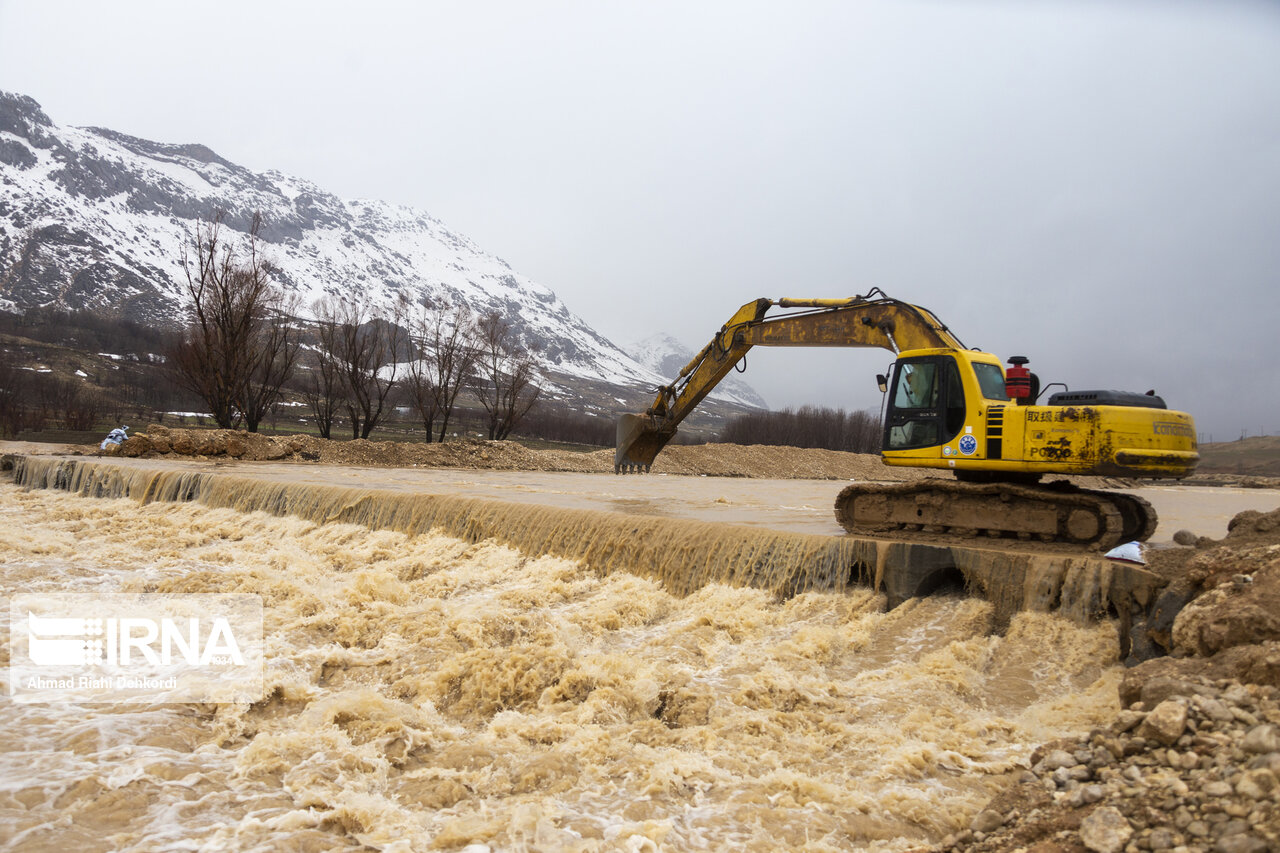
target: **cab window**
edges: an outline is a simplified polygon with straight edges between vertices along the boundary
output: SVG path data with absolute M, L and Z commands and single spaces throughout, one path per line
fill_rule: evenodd
M 935 379 L 938 365 L 931 362 L 904 363 L 900 370 L 894 402 L 895 407 L 901 409 L 929 409 L 937 406 L 937 389 Z
M 988 363 L 978 362 L 973 362 L 974 371 L 984 398 L 991 400 L 1008 401 L 1008 397 L 1003 372 L 999 366 Z
M 953 439 L 964 427 L 966 413 L 964 389 L 955 359 L 950 357 L 935 357 L 899 363 L 896 369 L 890 407 L 886 418 L 885 447 L 889 450 L 936 447 Z

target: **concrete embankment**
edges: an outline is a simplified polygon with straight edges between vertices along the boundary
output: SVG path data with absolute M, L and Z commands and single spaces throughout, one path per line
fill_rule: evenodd
M 415 534 L 438 530 L 474 543 L 491 538 L 531 554 L 550 554 L 584 561 L 598 573 L 625 571 L 658 579 L 672 592 L 683 595 L 713 582 L 762 588 L 784 597 L 808 591 L 839 591 L 852 585 L 871 586 L 885 595 L 888 607 L 941 589 L 961 587 L 994 603 L 996 627 L 1002 629 L 1017 610 L 1056 611 L 1080 623 L 1110 616 L 1141 622 L 1155 605 L 1163 580 L 1137 566 L 1117 563 L 1093 555 L 961 545 L 918 544 L 858 537 L 814 535 L 708 522 L 432 494 L 256 479 L 250 469 L 230 473 L 190 469 L 183 466 L 15 455 L 7 458 L 16 482 L 28 488 L 53 488 L 89 496 L 154 501 L 200 502 L 208 506 L 299 517 L 319 523 L 345 522 Z

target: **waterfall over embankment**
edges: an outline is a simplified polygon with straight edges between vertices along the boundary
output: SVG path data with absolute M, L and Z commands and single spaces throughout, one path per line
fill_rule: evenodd
M 714 582 L 763 588 L 786 596 L 809 590 L 837 590 L 868 578 L 849 575 L 854 566 L 875 565 L 875 544 L 853 539 L 781 532 L 694 521 L 550 507 L 440 495 L 411 494 L 338 486 L 272 482 L 241 475 L 115 465 L 99 461 L 19 457 L 14 469 L 14 481 L 27 488 L 60 489 L 91 497 L 130 498 L 145 503 L 194 501 L 213 507 L 295 516 L 318 523 L 343 522 L 413 534 L 440 531 L 470 542 L 493 539 L 534 555 L 547 554 L 582 560 L 601 573 L 624 569 L 658 579 L 671 591 L 682 595 Z
M 960 586 L 993 602 L 996 626 L 1002 629 L 1017 610 L 1057 611 L 1079 622 L 1110 616 L 1142 619 L 1162 583 L 1144 570 L 1085 555 L 895 542 L 860 537 L 812 535 L 725 524 L 432 494 L 422 494 L 283 481 L 253 476 L 251 469 L 227 473 L 66 458 L 14 457 L 14 480 L 25 487 L 60 489 L 91 497 L 129 498 L 143 502 L 197 502 L 212 507 L 295 516 L 318 523 L 343 522 L 415 535 L 439 531 L 472 543 L 492 539 L 533 555 L 546 554 L 581 560 L 601 575 L 621 570 L 658 579 L 670 591 L 681 596 L 712 583 L 761 588 L 786 598 L 806 591 L 840 591 L 851 585 L 868 585 L 885 593 L 890 607 L 941 588 Z

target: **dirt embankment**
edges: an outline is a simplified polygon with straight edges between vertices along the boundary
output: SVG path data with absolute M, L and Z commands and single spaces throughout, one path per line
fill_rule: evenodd
M 350 441 L 330 441 L 307 435 L 271 436 L 232 430 L 189 430 L 152 426 L 121 444 L 100 452 L 97 448 L 81 448 L 79 452 L 126 457 L 197 457 L 234 459 L 250 461 L 288 461 L 380 467 L 430 467 L 594 473 L 612 473 L 614 452 L 610 449 L 583 452 L 549 449 L 532 449 L 513 441 L 458 440 L 441 443 Z M 668 474 L 772 478 L 909 480 L 929 475 L 925 471 L 884 466 L 876 455 L 787 447 L 710 444 L 667 447 L 655 462 L 652 472 Z
M 1280 436 L 1256 436 L 1233 441 L 1200 445 L 1201 460 L 1197 470 L 1207 474 L 1219 474 L 1276 479 L 1280 477 Z

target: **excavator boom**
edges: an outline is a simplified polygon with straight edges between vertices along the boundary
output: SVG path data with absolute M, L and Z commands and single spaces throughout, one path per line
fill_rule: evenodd
M 648 470 L 657 455 L 677 431 L 678 425 L 755 346 L 836 347 L 880 347 L 895 353 L 905 350 L 938 348 L 965 349 L 964 345 L 929 310 L 887 297 L 876 288 L 866 295 L 840 299 L 757 299 L 742 306 L 669 385 L 657 389 L 658 397 L 643 415 L 623 414 L 618 422 L 614 472 Z M 766 317 L 766 312 L 773 308 L 793 309 L 791 313 Z

